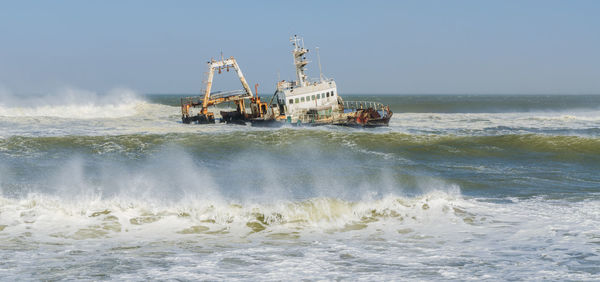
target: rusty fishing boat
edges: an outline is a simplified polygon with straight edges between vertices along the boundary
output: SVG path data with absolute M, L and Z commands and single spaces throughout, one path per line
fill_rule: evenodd
M 344 101 L 339 94 L 334 79 L 325 77 L 322 73 L 319 57 L 319 79 L 309 79 L 306 74 L 306 67 L 309 62 L 305 57 L 309 50 L 304 47 L 304 41 L 300 38 L 295 36 L 290 38 L 293 48 L 292 52 L 296 74 L 296 81 L 278 81 L 275 92 L 267 103 L 256 95 L 258 84 L 255 84 L 255 92 L 253 93 L 234 57 L 218 60 L 211 59 L 208 63 L 208 70 L 203 97 L 187 97 L 181 99 L 182 122 L 187 124 L 192 123 L 204 124 L 213 123 L 218 119 L 221 123 L 245 124 L 249 123 L 253 126 L 281 126 L 286 124 L 300 126 L 335 125 L 343 126 L 370 127 L 387 126 L 393 114 L 389 107 L 380 103 L 364 101 Z M 228 73 L 230 69 L 235 70 L 243 88 L 242 90 L 211 92 L 213 79 L 215 72 L 221 74 L 225 69 Z M 219 118 L 214 111 L 209 111 L 209 107 L 228 102 L 235 104 L 235 110 L 219 111 Z

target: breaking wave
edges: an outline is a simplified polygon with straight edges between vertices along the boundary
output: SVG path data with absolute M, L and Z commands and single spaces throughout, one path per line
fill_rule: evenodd
M 445 209 L 442 202 L 460 198 L 460 186 L 432 177 L 420 176 L 407 182 L 396 179 L 385 167 L 376 167 L 368 176 L 346 177 L 361 161 L 354 159 L 342 159 L 309 151 L 310 146 L 297 144 L 297 151 L 283 145 L 288 155 L 281 155 L 276 152 L 259 154 L 247 147 L 236 153 L 230 151 L 236 144 L 230 144 L 222 147 L 228 154 L 209 160 L 196 154 L 217 153 L 215 148 L 204 148 L 191 136 L 181 141 L 197 152 L 190 154 L 185 148 L 158 145 L 155 152 L 145 156 L 135 155 L 129 161 L 122 159 L 121 155 L 98 158 L 79 149 L 68 148 L 66 156 L 54 155 L 63 159 L 57 167 L 55 159 L 42 157 L 37 165 L 21 172 L 19 163 L 26 160 L 19 157 L 14 166 L 1 168 L 0 224 L 6 233 L 17 234 L 23 232 L 38 233 L 43 236 L 78 239 L 98 238 L 140 232 L 140 236 L 152 236 L 154 232 L 172 234 L 202 234 L 231 233 L 237 236 L 251 232 L 282 230 L 289 233 L 299 230 L 329 230 L 333 232 L 366 228 L 373 223 L 388 220 L 403 221 L 421 217 L 423 212 L 428 213 Z M 81 142 L 76 140 L 62 140 L 60 147 Z M 31 176 L 25 181 L 19 176 L 24 173 Z M 233 138 L 225 138 L 223 142 L 238 142 Z M 48 153 L 56 150 L 44 147 Z
M 74 119 L 113 118 L 118 118 L 131 116 L 137 113 L 136 108 L 146 102 L 137 95 L 134 91 L 126 89 L 114 89 L 104 94 L 100 94 L 89 91 L 70 88 L 65 88 L 54 93 L 40 96 L 18 96 L 6 92 L 1 96 L 0 107 L 0 117 L 50 117 Z
M 84 239 L 110 237 L 135 233 L 142 236 L 147 232 L 159 232 L 166 236 L 180 234 L 202 234 L 207 235 L 232 234 L 245 236 L 252 233 L 286 232 L 288 236 L 297 236 L 300 231 L 339 232 L 366 229 L 369 225 L 391 220 L 395 222 L 427 221 L 432 217 L 442 216 L 452 220 L 463 220 L 466 212 L 457 206 L 460 194 L 435 191 L 416 198 L 389 196 L 378 200 L 348 201 L 332 198 L 314 198 L 301 201 L 290 201 L 280 200 L 270 203 L 244 203 L 202 199 L 201 195 L 168 205 L 146 200 L 118 198 L 104 200 L 95 198 L 70 202 L 58 197 L 36 194 L 31 194 L 22 200 L 0 198 L 1 228 L 5 233 L 36 232 L 41 236 L 45 236 L 75 239 Z M 150 233 L 144 236 L 154 236 Z
M 0 239 L 3 243 L 2 249 L 18 257 L 7 262 L 24 261 L 14 267 L 29 269 L 33 265 L 52 263 L 60 271 L 54 276 L 89 275 L 107 271 L 97 266 L 108 261 L 145 264 L 160 263 L 160 271 L 148 271 L 134 264 L 131 272 L 118 272 L 110 276 L 133 279 L 140 276 L 168 278 L 176 276 L 182 279 L 219 277 L 238 273 L 242 269 L 259 269 L 258 273 L 243 274 L 242 278 L 264 278 L 265 269 L 302 275 L 302 270 L 319 265 L 335 267 L 336 275 L 372 266 L 369 278 L 425 277 L 458 278 L 468 275 L 499 279 L 510 277 L 525 279 L 537 274 L 549 279 L 598 280 L 598 255 L 594 251 L 600 237 L 597 229 L 599 201 L 586 201 L 574 203 L 536 199 L 525 200 L 509 199 L 501 203 L 487 202 L 483 199 L 465 199 L 458 193 L 434 191 L 417 197 L 387 196 L 377 200 L 346 201 L 333 198 L 316 198 L 299 201 L 278 201 L 270 203 L 241 203 L 217 201 L 191 197 L 169 205 L 148 201 L 92 198 L 69 202 L 57 197 L 35 194 L 19 200 L 0 197 Z M 7 272 L 7 277 L 16 278 L 19 272 Z M 31 261 L 32 252 L 44 254 Z M 311 278 L 324 275 L 318 272 L 309 274 Z M 445 272 L 431 274 L 439 269 Z

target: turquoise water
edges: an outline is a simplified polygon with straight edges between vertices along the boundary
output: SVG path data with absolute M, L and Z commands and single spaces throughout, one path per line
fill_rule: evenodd
M 600 96 L 554 95 L 345 95 L 345 100 L 371 100 L 390 104 L 394 114 L 388 128 L 358 129 L 335 127 L 263 129 L 236 125 L 185 125 L 180 122 L 179 98 L 184 95 L 139 95 L 121 90 L 106 96 L 88 94 L 84 100 L 69 95 L 54 97 L 49 105 L 26 108 L 8 98 L 0 103 L 0 274 L 3 279 L 119 279 L 136 280 L 159 279 L 246 279 L 250 280 L 309 279 L 430 280 L 453 279 L 549 279 L 600 280 L 600 102 Z

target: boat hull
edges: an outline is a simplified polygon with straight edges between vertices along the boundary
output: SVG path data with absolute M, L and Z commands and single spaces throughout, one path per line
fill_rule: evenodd
M 293 126 L 315 126 L 330 125 L 354 127 L 363 127 L 367 128 L 388 126 L 393 113 L 390 111 L 386 112 L 384 116 L 381 116 L 373 111 L 366 110 L 364 111 L 354 112 L 345 114 L 345 118 L 333 119 L 314 119 L 309 122 L 303 122 L 299 121 L 295 122 L 285 119 L 252 119 L 248 120 L 252 126 L 259 127 L 280 127 L 286 124 Z

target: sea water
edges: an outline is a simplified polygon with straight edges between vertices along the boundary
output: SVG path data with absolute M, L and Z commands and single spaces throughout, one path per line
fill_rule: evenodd
M 266 128 L 236 125 L 187 125 L 180 123 L 179 95 L 141 95 L 119 88 L 107 94 L 68 90 L 43 96 L 25 97 L 5 93 L 0 101 L 0 280 L 98 280 L 107 279 L 130 280 L 168 279 L 195 280 L 295 280 L 306 279 L 357 280 L 462 280 L 469 279 L 600 280 L 600 96 L 564 95 L 349 95 L 345 100 L 371 100 L 390 104 L 394 115 L 388 128 L 358 129 L 331 126 Z

